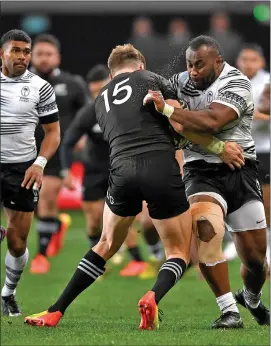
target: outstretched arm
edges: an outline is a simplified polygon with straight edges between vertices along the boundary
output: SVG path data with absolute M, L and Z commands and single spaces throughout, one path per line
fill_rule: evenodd
M 210 134 L 198 133 L 197 132 L 185 131 L 182 125 L 173 120 L 169 119 L 170 124 L 171 124 L 175 131 L 179 133 L 189 140 L 193 143 L 199 145 L 205 149 L 209 152 L 218 156 L 225 163 L 233 170 L 235 165 L 235 167 L 240 168 L 245 164 L 241 146 L 234 142 L 224 142 L 218 139 Z M 180 105 L 178 101 L 172 100 L 166 100 L 166 103 L 176 108 L 180 109 Z
M 217 133 L 222 128 L 227 124 L 237 119 L 238 115 L 234 109 L 225 105 L 221 103 L 217 103 L 213 102 L 208 109 L 196 111 L 190 111 L 179 108 L 173 107 L 166 103 L 161 92 L 159 91 L 153 91 L 149 90 L 149 91 L 145 98 L 145 103 L 154 102 L 155 104 L 156 110 L 171 119 L 182 125 L 184 130 L 186 131 L 203 132 L 213 134 Z

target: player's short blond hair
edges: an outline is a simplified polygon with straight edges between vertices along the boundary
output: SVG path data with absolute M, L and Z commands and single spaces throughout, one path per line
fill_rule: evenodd
M 146 62 L 145 58 L 142 53 L 138 50 L 131 44 L 125 44 L 123 45 L 119 45 L 114 48 L 111 53 L 108 59 L 108 68 L 109 68 L 111 73 L 112 73 L 116 70 L 122 68 L 126 65 L 136 63 L 143 64 L 145 69 L 146 67 Z

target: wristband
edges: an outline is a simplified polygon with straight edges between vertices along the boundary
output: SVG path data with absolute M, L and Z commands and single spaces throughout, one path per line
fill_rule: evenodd
M 208 150 L 212 153 L 214 154 L 219 155 L 224 151 L 225 146 L 225 142 L 221 141 L 215 137 L 214 136 L 212 142 L 205 148 Z
M 43 170 L 44 169 L 47 163 L 47 159 L 46 158 L 42 156 L 38 156 L 33 164 L 40 166 Z
M 169 118 L 171 118 L 172 115 L 174 111 L 174 107 L 166 103 L 165 104 L 162 114 Z

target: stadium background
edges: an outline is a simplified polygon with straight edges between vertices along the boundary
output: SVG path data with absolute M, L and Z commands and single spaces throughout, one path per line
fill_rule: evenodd
M 135 2 L 131 1 L 121 2 L 51 2 L 3 2 L 1 4 L 1 34 L 13 28 L 25 29 L 33 39 L 39 32 L 48 32 L 58 36 L 62 46 L 62 69 L 85 77 L 88 70 L 97 63 L 105 63 L 111 50 L 115 45 L 129 42 L 132 35 L 133 21 L 140 16 L 148 17 L 152 22 L 161 53 L 167 52 L 168 43 L 171 38 L 168 34 L 169 22 L 180 17 L 187 23 L 191 37 L 208 32 L 210 27 L 210 17 L 216 12 L 228 13 L 232 29 L 239 37 L 241 42 L 254 42 L 262 46 L 269 70 L 270 50 L 270 11 L 268 2 L 220 2 L 186 1 L 168 2 Z M 243 331 L 225 333 L 209 331 L 208 326 L 214 317 L 219 314 L 212 295 L 205 283 L 196 281 L 196 274 L 192 271 L 187 276 L 186 283 L 182 283 L 182 288 L 176 287 L 163 303 L 166 311 L 166 317 L 161 332 L 152 335 L 140 334 L 136 331 L 137 318 L 135 307 L 138 298 L 153 281 L 141 282 L 135 279 L 124 281 L 117 276 L 118 268 L 113 268 L 111 276 L 85 294 L 72 306 L 60 328 L 54 331 L 40 330 L 31 330 L 22 325 L 22 320 L 8 322 L 0 320 L 4 331 L 1 335 L 3 345 L 76 345 L 140 344 L 173 345 L 206 345 L 267 345 L 269 337 L 267 329 L 259 328 L 246 312 L 242 311 L 247 328 Z M 80 210 L 71 212 L 73 223 L 66 240 L 65 248 L 58 258 L 54 259 L 52 270 L 48 275 L 38 278 L 26 273 L 18 290 L 27 312 L 36 312 L 47 307 L 60 293 L 87 247 L 87 243 L 84 237 L 84 217 Z M 63 188 L 59 201 L 60 206 L 80 209 L 81 188 L 80 177 L 82 172 L 80 164 L 73 169 L 77 178 L 77 190 L 72 193 Z M 239 270 L 239 260 L 229 264 L 233 290 L 240 287 Z M 170 69 L 163 70 L 168 53 L 159 63 L 149 60 L 149 65 L 156 72 L 164 71 L 166 75 L 171 73 Z M 32 230 L 29 247 L 35 249 L 36 235 Z M 268 288 L 266 284 L 264 294 L 267 302 Z M 234 53 L 230 61 L 234 64 Z M 181 60 L 179 70 L 184 67 Z M 2 251 L 2 264 L 5 251 Z

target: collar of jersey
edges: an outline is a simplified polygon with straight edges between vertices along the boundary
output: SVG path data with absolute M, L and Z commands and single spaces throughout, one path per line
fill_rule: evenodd
M 9 77 L 3 74 L 2 71 L 2 67 L 1 69 L 1 77 L 8 80 L 14 80 L 12 81 L 17 80 L 19 80 L 23 77 L 29 72 L 27 68 L 26 70 L 22 75 L 14 77 Z

